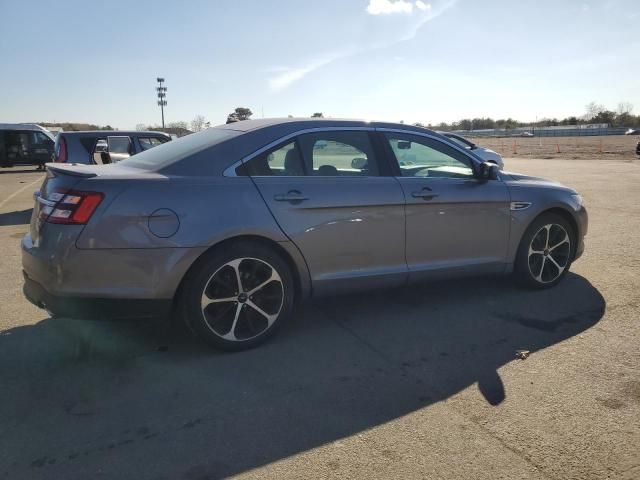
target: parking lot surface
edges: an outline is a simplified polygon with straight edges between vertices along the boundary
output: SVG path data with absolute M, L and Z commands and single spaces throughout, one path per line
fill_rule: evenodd
M 558 288 L 535 292 L 516 289 L 508 279 L 480 278 L 306 302 L 276 338 L 258 349 L 233 355 L 216 352 L 194 340 L 177 324 L 166 335 L 155 321 L 118 322 L 53 319 L 23 299 L 19 241 L 28 228 L 33 193 L 44 175 L 26 168 L 0 170 L 0 449 L 0 479 L 82 479 L 86 478 L 201 479 L 236 475 L 246 478 L 290 478 L 635 479 L 640 478 L 640 176 L 639 160 L 574 160 L 506 159 L 505 169 L 557 179 L 582 193 L 591 218 L 585 253 Z

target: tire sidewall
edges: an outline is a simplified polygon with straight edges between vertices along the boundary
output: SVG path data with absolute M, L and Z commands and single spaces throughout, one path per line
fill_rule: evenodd
M 562 281 L 568 272 L 572 264 L 575 255 L 576 247 L 576 235 L 573 228 L 568 221 L 561 216 L 553 213 L 547 213 L 539 216 L 531 223 L 525 232 L 520 243 L 517 254 L 514 271 L 518 283 L 522 286 L 535 289 L 544 289 L 553 287 Z M 568 234 L 571 242 L 569 261 L 560 276 L 551 282 L 545 283 L 541 283 L 536 280 L 530 271 L 528 253 L 531 242 L 533 238 L 543 226 L 548 224 L 557 224 L 562 226 Z
M 237 351 L 249 349 L 258 346 L 274 335 L 291 314 L 294 303 L 294 287 L 293 276 L 287 263 L 279 254 L 269 247 L 250 242 L 238 242 L 218 248 L 204 254 L 188 274 L 184 286 L 180 301 L 184 321 L 197 336 L 211 345 L 217 348 L 229 351 Z M 267 331 L 252 339 L 241 341 L 230 341 L 222 338 L 211 331 L 207 325 L 201 310 L 201 301 L 202 293 L 209 280 L 216 271 L 225 264 L 231 261 L 243 257 L 253 258 L 264 261 L 275 268 L 282 281 L 284 292 L 283 304 L 278 317 Z

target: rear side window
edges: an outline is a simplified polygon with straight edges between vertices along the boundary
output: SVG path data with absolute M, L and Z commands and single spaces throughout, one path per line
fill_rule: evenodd
M 303 134 L 288 142 L 255 157 L 236 169 L 236 174 L 243 176 L 318 176 L 323 177 L 346 176 L 379 176 L 379 169 L 374 150 L 367 132 L 359 131 L 329 131 L 310 134 Z
M 314 176 L 379 176 L 379 171 L 377 161 L 368 133 L 363 131 L 339 131 L 335 132 L 324 132 L 300 135 L 299 139 L 304 155 L 307 171 Z
M 262 153 L 236 169 L 236 174 L 240 176 L 303 176 L 305 173 L 301 154 L 296 141 L 292 141 L 269 151 Z

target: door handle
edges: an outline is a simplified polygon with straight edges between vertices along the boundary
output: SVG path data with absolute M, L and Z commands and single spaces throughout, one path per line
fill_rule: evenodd
M 300 202 L 310 199 L 305 196 L 299 191 L 295 190 L 291 190 L 286 194 L 278 194 L 274 195 L 274 200 L 277 201 Z
M 417 198 L 422 198 L 426 200 L 429 200 L 439 196 L 439 194 L 434 192 L 429 188 L 425 187 L 421 190 L 412 192 L 412 197 Z

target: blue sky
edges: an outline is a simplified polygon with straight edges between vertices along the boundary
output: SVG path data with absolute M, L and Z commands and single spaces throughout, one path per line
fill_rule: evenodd
M 168 88 L 166 121 L 190 120 L 199 113 L 217 125 L 237 106 L 249 106 L 256 116 L 308 116 L 319 110 L 328 116 L 428 123 L 483 116 L 525 119 L 583 114 L 585 104 L 593 100 L 614 110 L 619 101 L 631 102 L 640 114 L 640 3 L 636 0 L 542 0 L 525 2 L 510 0 L 222 0 L 173 2 L 111 0 L 105 3 L 72 0 L 32 1 L 0 0 L 0 122 L 49 121 L 89 122 L 127 128 L 161 122 L 154 91 L 156 76 L 165 76 Z

